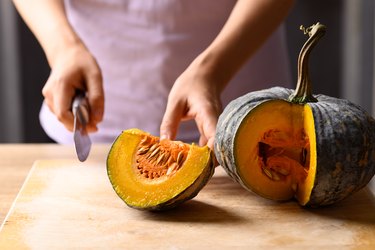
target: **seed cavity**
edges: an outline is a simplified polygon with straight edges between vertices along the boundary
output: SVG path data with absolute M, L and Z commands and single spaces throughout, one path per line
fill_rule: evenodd
M 308 138 L 303 130 L 299 132 L 289 133 L 278 130 L 270 130 L 265 133 L 258 144 L 258 155 L 262 173 L 268 178 L 273 181 L 285 181 L 289 178 L 292 178 L 294 185 L 293 183 L 292 189 L 297 188 L 297 183 L 307 177 L 309 166 L 309 143 Z
M 140 141 L 137 151 L 136 155 L 135 164 L 136 165 L 135 170 L 142 176 L 147 179 L 152 180 L 158 179 L 164 176 L 170 176 L 176 173 L 183 165 L 185 161 L 187 154 L 189 150 L 189 145 L 185 144 L 181 142 L 166 140 L 162 140 L 160 141 L 158 137 L 148 136 L 144 136 Z

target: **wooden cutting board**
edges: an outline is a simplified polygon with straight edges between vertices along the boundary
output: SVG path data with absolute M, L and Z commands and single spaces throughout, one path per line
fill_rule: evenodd
M 314 249 L 321 247 L 332 249 L 375 249 L 375 198 L 367 188 L 336 205 L 318 209 L 303 209 L 293 201 L 280 203 L 267 200 L 245 190 L 231 180 L 221 168 L 217 168 L 214 176 L 209 183 L 196 198 L 171 211 L 158 213 L 140 211 L 127 207 L 117 196 L 110 185 L 103 162 L 91 162 L 79 163 L 75 160 L 51 160 L 36 162 L 0 230 L 0 249 L 26 248 L 30 249 L 68 249 L 72 248 L 119 249 L 199 249 L 207 248 L 218 249 L 292 248 L 297 249 L 305 248 Z

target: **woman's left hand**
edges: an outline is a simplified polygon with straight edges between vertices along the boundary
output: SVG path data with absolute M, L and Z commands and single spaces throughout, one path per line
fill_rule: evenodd
M 222 109 L 220 98 L 221 89 L 220 85 L 212 78 L 207 73 L 207 72 L 198 57 L 178 78 L 175 82 L 170 92 L 165 113 L 160 128 L 160 134 L 161 138 L 175 139 L 180 121 L 184 121 L 194 119 L 199 130 L 200 136 L 199 145 L 208 145 L 212 150 L 218 117 Z

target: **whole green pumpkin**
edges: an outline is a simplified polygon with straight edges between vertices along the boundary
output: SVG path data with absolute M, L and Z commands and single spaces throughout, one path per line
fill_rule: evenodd
M 308 58 L 311 51 L 317 42 L 325 33 L 326 29 L 324 25 L 318 23 L 304 30 L 309 36 L 301 51 L 298 62 L 298 79 L 296 91 L 284 88 L 277 87 L 249 93 L 231 102 L 219 117 L 215 139 L 214 149 L 217 160 L 230 176 L 244 187 L 264 197 L 275 200 L 287 200 L 295 197 L 302 206 L 320 206 L 332 204 L 345 198 L 364 187 L 375 174 L 375 120 L 360 107 L 346 100 L 322 95 L 312 95 L 308 69 Z

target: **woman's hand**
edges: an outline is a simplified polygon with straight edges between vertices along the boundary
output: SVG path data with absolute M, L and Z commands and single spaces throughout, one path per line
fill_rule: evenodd
M 72 101 L 77 90 L 82 90 L 86 92 L 90 108 L 90 120 L 87 127 L 88 131 L 92 132 L 97 130 L 97 123 L 102 120 L 104 107 L 104 96 L 102 84 L 102 77 L 100 69 L 96 61 L 71 26 L 67 18 L 63 0 L 37 0 L 31 1 L 13 0 L 18 11 L 41 45 L 46 55 L 49 64 L 51 68 L 51 73 L 42 91 L 45 98 L 45 102 L 51 110 L 64 125 L 68 130 L 73 131 L 73 115 L 71 109 Z
M 93 132 L 97 130 L 97 124 L 102 120 L 104 108 L 104 95 L 102 85 L 102 76 L 99 66 L 94 58 L 82 43 L 79 43 L 62 50 L 55 55 L 51 67 L 51 73 L 42 91 L 46 104 L 67 129 L 73 131 L 73 123 L 72 102 L 77 90 L 85 91 L 88 99 L 90 111 L 90 120 L 87 126 L 88 132 Z
M 180 76 L 175 82 L 170 92 L 166 109 L 160 128 L 160 134 L 161 138 L 174 139 L 177 133 L 178 127 L 181 120 L 189 120 L 194 119 L 200 132 L 200 139 L 199 144 L 202 146 L 207 144 L 212 149 L 213 145 L 217 121 L 222 108 L 220 98 L 220 94 L 222 89 L 220 84 L 213 78 L 211 78 L 207 71 L 203 69 L 203 63 L 198 57 Z

